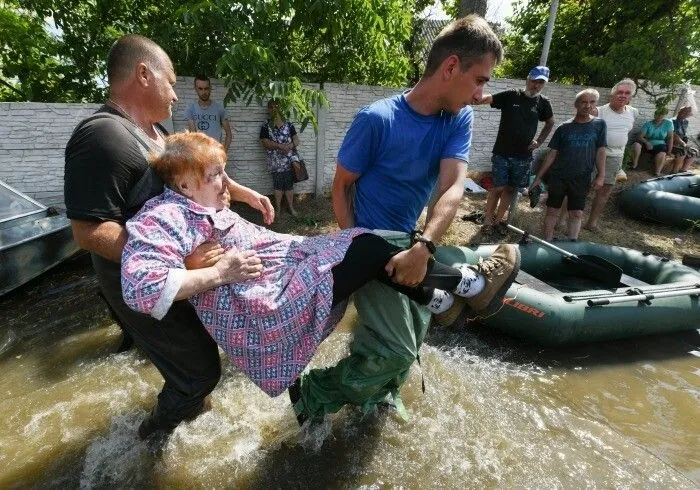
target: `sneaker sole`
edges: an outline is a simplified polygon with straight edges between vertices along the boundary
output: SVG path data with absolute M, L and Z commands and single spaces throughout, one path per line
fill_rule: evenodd
M 481 318 L 482 319 L 493 315 L 501 306 L 506 293 L 514 281 L 520 269 L 521 255 L 518 247 L 516 249 L 516 261 L 513 270 L 499 290 L 497 292 L 489 303 L 486 308 L 477 312 L 475 316 L 468 318 L 473 320 Z

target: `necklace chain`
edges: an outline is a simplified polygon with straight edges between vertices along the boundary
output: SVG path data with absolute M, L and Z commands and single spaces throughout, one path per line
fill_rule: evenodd
M 130 122 L 140 131 L 146 135 L 151 142 L 155 145 L 162 149 L 161 136 L 155 125 L 151 124 L 152 129 L 156 135 L 156 139 L 155 140 L 147 134 L 147 133 L 134 119 L 123 107 L 110 98 L 108 98 L 108 103 L 116 109 Z

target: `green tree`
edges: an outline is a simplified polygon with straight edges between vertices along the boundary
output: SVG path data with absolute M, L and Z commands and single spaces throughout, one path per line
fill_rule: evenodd
M 552 70 L 552 79 L 560 82 L 586 85 L 611 86 L 621 78 L 628 77 L 635 79 L 642 90 L 654 97 L 659 105 L 665 104 L 672 95 L 678 82 L 700 79 L 700 3 L 695 0 L 631 0 L 620 2 L 605 0 L 561 0 L 555 26 L 548 63 Z M 519 0 L 511 20 L 512 30 L 505 38 L 506 56 L 502 71 L 505 76 L 521 78 L 539 61 L 549 10 L 550 0 Z
M 124 33 L 136 32 L 154 39 L 169 53 L 178 73 L 192 75 L 201 72 L 223 78 L 228 88 L 227 100 L 262 101 L 270 97 L 281 97 L 285 109 L 299 119 L 314 121 L 313 105 L 327 102 L 321 92 L 308 85 L 330 82 L 399 86 L 406 84 L 412 69 L 411 41 L 415 18 L 431 0 L 251 0 L 240 2 L 225 0 L 51 0 L 19 0 L 0 2 L 0 26 L 21 26 L 21 33 L 11 33 L 2 28 L 3 62 L 0 74 L 28 100 L 66 101 L 98 101 L 104 98 L 105 57 L 111 44 Z M 1 99 L 20 98 L 19 93 L 7 89 L 0 92 Z M 22 70 L 7 63 L 8 59 L 21 60 Z M 54 23 L 55 31 L 47 32 L 45 18 Z

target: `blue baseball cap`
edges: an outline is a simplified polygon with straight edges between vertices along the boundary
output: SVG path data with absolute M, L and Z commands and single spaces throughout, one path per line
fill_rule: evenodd
M 543 80 L 546 82 L 548 82 L 550 74 L 550 69 L 545 66 L 536 66 L 528 73 L 528 78 L 532 80 Z

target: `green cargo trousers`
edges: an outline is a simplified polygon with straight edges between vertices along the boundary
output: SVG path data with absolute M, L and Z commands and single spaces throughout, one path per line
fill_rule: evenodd
M 408 375 L 411 365 L 417 358 L 429 324 L 431 315 L 427 309 L 378 281 L 372 281 L 354 294 L 354 302 L 360 318 L 360 325 L 356 331 L 350 349 L 350 355 L 331 368 L 311 370 L 301 377 L 301 398 L 294 408 L 297 414 L 303 413 L 310 419 L 321 417 L 325 414 L 337 412 L 346 404 L 358 405 L 364 413 L 371 412 L 390 393 L 401 409 L 398 392 Z M 411 245 L 408 233 L 393 232 L 376 232 L 395 245 L 405 247 Z

